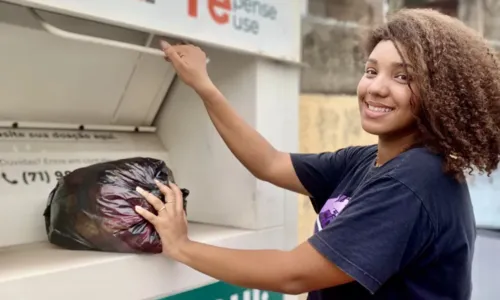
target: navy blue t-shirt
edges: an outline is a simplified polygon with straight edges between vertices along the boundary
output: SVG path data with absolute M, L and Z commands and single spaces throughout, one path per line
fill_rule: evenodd
M 355 280 L 347 284 L 309 293 L 308 300 L 324 300 L 328 299 L 345 300 L 381 299 L 388 300 L 469 300 L 471 295 L 471 269 L 476 232 L 473 211 L 467 185 L 443 173 L 442 159 L 424 148 L 416 147 L 401 154 L 380 167 L 375 167 L 377 149 L 375 145 L 364 147 L 348 147 L 335 152 L 316 154 L 291 154 L 292 162 L 299 179 L 312 196 L 311 201 L 318 215 L 314 234 L 308 241 L 316 250 Z

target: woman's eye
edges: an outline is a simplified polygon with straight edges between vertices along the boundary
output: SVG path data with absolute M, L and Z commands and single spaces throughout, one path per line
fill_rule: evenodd
M 396 78 L 404 81 L 408 81 L 409 80 L 409 76 L 405 74 L 399 74 L 401 75 L 397 75 Z
M 372 69 L 368 69 L 364 71 L 366 72 L 365 73 L 368 75 L 376 75 L 376 71 Z

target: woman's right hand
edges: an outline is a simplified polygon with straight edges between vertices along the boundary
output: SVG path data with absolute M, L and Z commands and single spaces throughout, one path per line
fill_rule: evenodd
M 207 64 L 206 59 L 206 54 L 198 47 L 190 44 L 184 45 L 171 45 L 165 41 L 161 41 L 161 46 L 165 54 L 166 60 L 170 62 L 183 82 L 199 93 L 209 88 L 213 88 L 213 84 L 209 78 L 206 66 Z

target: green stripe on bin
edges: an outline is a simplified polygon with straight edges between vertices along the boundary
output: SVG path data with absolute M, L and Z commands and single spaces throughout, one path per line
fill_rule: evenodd
M 216 282 L 216 283 L 208 285 L 202 287 L 177 294 L 160 299 L 161 300 L 284 300 L 284 295 L 277 293 L 243 288 L 222 282 Z

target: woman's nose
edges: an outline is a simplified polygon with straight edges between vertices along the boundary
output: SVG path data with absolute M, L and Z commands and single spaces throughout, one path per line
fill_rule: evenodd
M 368 94 L 375 96 L 382 97 L 387 97 L 389 94 L 389 84 L 388 79 L 383 76 L 379 75 L 373 79 L 368 87 Z

